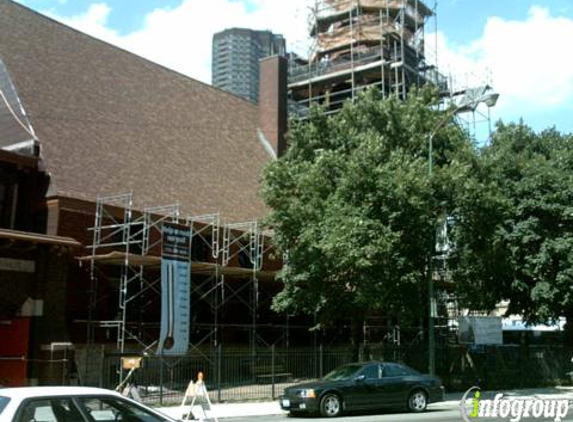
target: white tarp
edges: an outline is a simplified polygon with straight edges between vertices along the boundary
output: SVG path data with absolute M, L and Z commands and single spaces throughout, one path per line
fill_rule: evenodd
M 482 345 L 488 345 L 503 344 L 502 325 L 502 317 L 478 316 L 463 316 L 458 318 L 459 338 L 460 343 Z

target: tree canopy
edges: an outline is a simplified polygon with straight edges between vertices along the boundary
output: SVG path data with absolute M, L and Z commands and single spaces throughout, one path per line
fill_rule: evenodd
M 319 324 L 327 324 L 344 315 L 358 320 L 375 311 L 414 322 L 427 313 L 428 263 L 434 246 L 436 228 L 446 215 L 452 222 L 449 238 L 452 246 L 447 263 L 460 305 L 472 310 L 491 311 L 502 300 L 509 300 L 508 314 L 523 315 L 528 322 L 546 322 L 565 316 L 573 322 L 573 137 L 550 129 L 537 134 L 522 123 L 505 125 L 499 122 L 491 141 L 480 149 L 470 141 L 468 135 L 449 119 L 452 110 L 440 111 L 435 90 L 428 88 L 412 93 L 405 101 L 392 97 L 382 99 L 377 91 L 371 90 L 332 117 L 317 108 L 311 109 L 308 118 L 291 122 L 288 138 L 289 146 L 285 155 L 267 167 L 264 176 L 263 195 L 271 209 L 268 221 L 275 231 L 274 241 L 277 252 L 286 258 L 279 276 L 285 287 L 274 299 L 275 310 L 316 315 Z M 427 170 L 430 134 L 433 141 L 432 174 Z
M 354 103 L 348 103 L 337 115 L 327 116 L 319 108 L 311 109 L 308 119 L 290 122 L 287 153 L 269 166 L 264 173 L 263 195 L 271 209 L 268 221 L 274 230 L 274 242 L 278 253 L 286 256 L 279 276 L 285 287 L 274 299 L 275 310 L 316 315 L 318 323 L 326 324 L 342 316 L 360 318 L 374 310 L 416 321 L 427 312 L 426 286 L 428 257 L 433 243 L 436 219 L 447 211 L 455 197 L 455 188 L 468 175 L 475 160 L 475 149 L 456 125 L 440 125 L 446 115 L 437 109 L 436 91 L 425 89 L 411 95 L 404 101 L 393 97 L 382 99 L 379 92 L 370 90 Z M 442 126 L 433 139 L 433 175 L 428 174 L 428 135 L 438 125 Z
M 474 309 L 492 309 L 499 300 L 510 300 L 508 313 L 522 315 L 530 322 L 547 322 L 562 316 L 573 317 L 573 138 L 550 129 L 537 134 L 521 123 L 507 125 L 499 124 L 491 142 L 483 149 L 480 159 L 480 169 L 474 173 L 474 177 L 465 181 L 458 191 L 457 223 L 455 227 L 456 247 L 453 258 L 454 274 L 462 302 Z

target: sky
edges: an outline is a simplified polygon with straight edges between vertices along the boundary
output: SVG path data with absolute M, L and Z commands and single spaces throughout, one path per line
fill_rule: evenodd
M 554 127 L 563 133 L 573 133 L 573 69 L 570 43 L 573 39 L 573 2 L 569 0 L 424 0 L 437 14 L 427 23 L 425 36 L 428 61 L 437 61 L 440 70 L 460 86 L 489 83 L 500 96 L 498 103 L 491 111 L 492 121 L 516 122 L 521 119 L 536 131 Z M 189 76 L 207 83 L 211 83 L 211 42 L 214 33 L 230 27 L 246 27 L 254 29 L 267 29 L 286 36 L 288 50 L 307 56 L 310 43 L 307 35 L 310 12 L 316 0 L 17 0 L 22 4 L 84 32 Z

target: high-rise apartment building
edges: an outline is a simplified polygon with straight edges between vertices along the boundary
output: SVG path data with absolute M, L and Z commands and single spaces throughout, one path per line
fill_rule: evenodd
M 212 50 L 212 85 L 233 93 L 254 102 L 258 102 L 259 80 L 259 59 L 275 55 L 284 55 L 286 49 L 284 36 L 278 34 L 274 34 L 270 31 L 259 31 L 241 28 L 231 28 L 214 34 Z

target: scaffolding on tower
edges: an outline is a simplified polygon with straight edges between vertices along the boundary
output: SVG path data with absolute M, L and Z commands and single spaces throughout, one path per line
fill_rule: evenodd
M 429 19 L 435 16 L 435 12 L 419 0 L 316 0 L 311 16 L 309 33 L 313 40 L 308 60 L 291 61 L 289 72 L 290 109 L 300 116 L 305 117 L 311 104 L 322 105 L 327 113 L 337 112 L 346 100 L 356 98 L 360 91 L 373 86 L 377 87 L 384 95 L 395 95 L 404 99 L 410 88 L 428 83 L 438 86 L 441 91 L 447 91 L 447 81 L 425 57 L 425 27 Z

